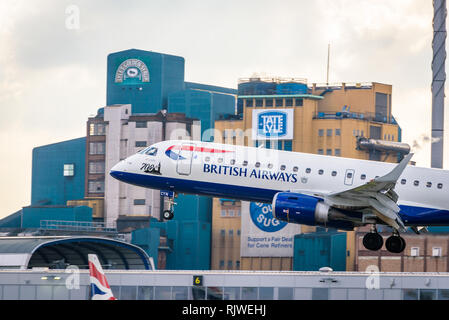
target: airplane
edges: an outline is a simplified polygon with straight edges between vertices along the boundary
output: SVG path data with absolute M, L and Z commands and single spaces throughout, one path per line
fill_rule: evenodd
M 91 300 L 118 300 L 114 296 L 106 278 L 98 258 L 95 254 L 88 254 L 88 259 L 90 278 Z
M 378 225 L 390 226 L 393 234 L 385 242 L 386 250 L 397 254 L 405 251 L 406 243 L 400 234 L 410 228 L 418 234 L 430 226 L 449 226 L 449 170 L 424 168 L 408 165 L 413 155 L 409 154 L 398 164 L 380 162 L 242 146 L 185 140 L 172 140 L 157 143 L 144 149 L 113 166 L 109 174 L 120 181 L 137 186 L 161 190 L 161 196 L 169 197 L 169 207 L 163 213 L 163 219 L 173 219 L 176 194 L 191 194 L 266 203 L 271 203 L 274 217 L 285 222 L 351 231 L 360 226 L 370 226 L 370 232 L 363 237 L 363 244 L 368 250 L 377 251 L 383 247 L 384 240 L 377 230 Z

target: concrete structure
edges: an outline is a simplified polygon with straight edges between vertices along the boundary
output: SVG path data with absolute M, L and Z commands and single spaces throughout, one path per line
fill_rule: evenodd
M 64 269 L 70 266 L 75 266 L 79 269 L 88 269 L 87 255 L 90 253 L 95 253 L 105 268 L 133 270 L 144 269 L 148 270 L 153 269 L 149 258 L 143 250 L 136 246 L 123 242 L 106 238 L 92 237 L 69 237 L 0 237 L 0 269 L 31 269 L 35 268 L 60 269 Z
M 446 28 L 447 10 L 446 0 L 433 0 L 434 11 L 433 26 L 434 35 L 432 45 L 433 52 L 432 69 L 433 74 L 432 79 L 432 129 L 431 164 L 432 168 L 443 168 L 444 130 L 444 108 L 446 73 L 446 60 L 447 56 L 446 51 L 446 44 L 447 32 Z
M 274 272 L 166 271 L 104 270 L 115 297 L 121 300 L 315 300 L 449 300 L 449 273 L 379 273 L 303 272 Z M 89 300 L 89 274 L 87 270 L 81 270 L 76 274 L 62 270 L 0 270 L 0 300 Z M 198 276 L 202 276 L 202 286 L 193 286 L 193 280 Z
M 315 84 L 308 86 L 305 79 L 263 79 L 256 78 L 240 80 L 237 110 L 238 116 L 221 119 L 215 122 L 216 134 L 214 142 L 252 146 L 344 157 L 392 162 L 398 162 L 403 155 L 401 141 L 401 130 L 392 113 L 392 86 L 378 83 L 365 83 L 330 85 L 321 85 Z M 240 250 L 246 246 L 242 244 L 239 248 L 236 244 L 237 238 L 228 236 L 232 230 L 242 230 L 239 238 L 242 243 L 252 236 L 243 231 L 242 223 L 245 217 L 257 215 L 257 207 L 238 202 L 230 202 L 214 199 L 212 246 L 212 266 L 218 269 L 236 269 L 237 260 L 240 270 L 293 270 L 293 250 L 281 254 L 268 251 L 261 256 L 244 256 Z M 290 123 L 285 125 L 289 128 L 283 138 L 271 138 L 269 134 L 265 137 L 253 129 L 256 127 L 261 128 L 260 117 L 266 112 L 285 114 Z M 346 247 L 346 264 L 348 272 L 355 269 L 355 232 L 348 232 Z M 361 138 L 375 139 L 383 148 L 362 147 Z M 220 213 L 230 211 L 241 212 L 241 218 L 227 218 Z M 296 234 L 314 232 L 315 228 L 298 226 Z M 262 214 L 263 218 L 272 219 L 269 205 Z M 258 233 L 258 237 L 274 237 L 270 230 L 264 234 Z M 281 231 L 280 236 L 288 241 L 293 237 Z

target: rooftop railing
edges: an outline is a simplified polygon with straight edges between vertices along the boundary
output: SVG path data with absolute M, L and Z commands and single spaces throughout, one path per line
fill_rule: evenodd
M 113 225 L 109 225 L 105 223 L 97 222 L 70 221 L 52 220 L 40 220 L 40 229 L 46 230 L 65 231 L 89 232 L 112 233 L 117 233 L 117 228 Z

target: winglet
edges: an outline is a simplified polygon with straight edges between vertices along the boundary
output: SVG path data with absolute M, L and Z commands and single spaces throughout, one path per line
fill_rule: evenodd
M 396 182 L 402 174 L 403 172 L 414 155 L 412 152 L 405 157 L 404 158 L 391 172 L 384 176 L 376 179 L 377 182 Z

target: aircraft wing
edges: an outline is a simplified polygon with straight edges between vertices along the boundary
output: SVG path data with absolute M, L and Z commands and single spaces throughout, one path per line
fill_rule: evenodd
M 397 230 L 405 231 L 405 226 L 399 215 L 400 208 L 397 204 L 398 196 L 394 189 L 397 182 L 414 154 L 409 154 L 389 173 L 385 176 L 374 179 L 367 183 L 358 187 L 335 193 L 323 194 L 313 194 L 323 198 L 326 204 L 336 208 L 359 211 L 368 211 L 374 213 L 378 218 Z

